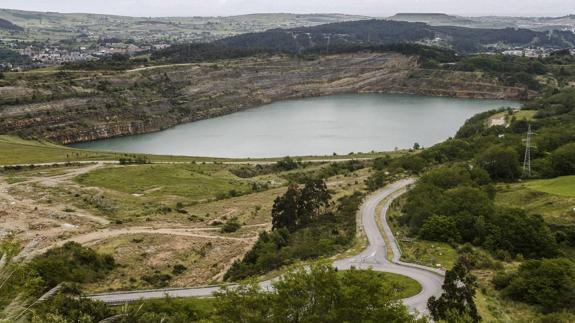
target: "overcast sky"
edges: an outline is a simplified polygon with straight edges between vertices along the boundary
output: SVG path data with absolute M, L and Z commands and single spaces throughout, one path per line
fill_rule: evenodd
M 575 14 L 575 0 L 0 0 L 0 8 L 6 8 L 39 11 L 80 12 L 113 14 L 135 16 L 215 16 L 270 12 L 313 13 L 342 13 L 375 16 L 388 16 L 400 12 L 439 12 L 462 15 L 489 15 L 560 16 L 568 14 Z

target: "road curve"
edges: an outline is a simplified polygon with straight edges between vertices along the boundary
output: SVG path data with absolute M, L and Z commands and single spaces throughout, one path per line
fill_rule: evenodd
M 427 301 L 431 296 L 440 296 L 442 292 L 442 286 L 444 279 L 444 272 L 441 270 L 400 261 L 401 254 L 398 244 L 386 220 L 386 214 L 393 200 L 405 192 L 408 186 L 414 183 L 414 179 L 406 179 L 391 184 L 372 195 L 364 202 L 361 211 L 362 226 L 369 243 L 368 247 L 358 255 L 345 259 L 339 260 L 334 263 L 335 268 L 344 270 L 352 267 L 365 269 L 370 268 L 376 271 L 387 272 L 404 275 L 418 281 L 422 288 L 420 294 L 401 300 L 412 312 L 417 312 L 421 314 L 428 314 Z M 380 214 L 376 215 L 376 208 L 383 200 L 387 200 Z M 392 254 L 389 261 L 387 256 L 386 240 L 390 242 Z M 376 222 L 376 216 L 380 216 L 383 226 L 383 236 Z
M 370 268 L 376 271 L 395 273 L 407 276 L 419 282 L 422 287 L 421 293 L 405 299 L 402 302 L 412 311 L 424 315 L 428 314 L 427 301 L 431 296 L 440 296 L 442 292 L 442 285 L 444 278 L 444 271 L 400 261 L 401 254 L 396 240 L 385 218 L 388 209 L 392 201 L 406 190 L 409 185 L 414 183 L 414 179 L 405 179 L 389 185 L 369 197 L 364 203 L 361 210 L 361 219 L 364 231 L 369 241 L 368 247 L 358 255 L 348 258 L 335 261 L 333 266 L 344 271 L 352 267 L 364 269 Z M 102 301 L 108 304 L 121 304 L 146 299 L 154 299 L 166 297 L 207 297 L 219 290 L 221 286 L 206 286 L 206 287 L 132 291 L 96 294 L 87 296 L 91 299 Z M 385 239 L 378 227 L 375 216 L 377 206 L 386 199 L 386 202 L 381 213 L 376 216 L 381 216 L 384 229 L 384 235 L 390 243 L 393 254 L 390 261 L 386 258 L 387 251 Z M 264 289 L 269 289 L 272 281 L 265 281 L 260 284 Z

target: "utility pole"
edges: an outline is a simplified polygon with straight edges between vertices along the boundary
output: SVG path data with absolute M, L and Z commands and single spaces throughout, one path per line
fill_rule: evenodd
M 528 175 L 526 176 L 531 177 L 532 173 L 531 164 L 531 149 L 532 147 L 531 138 L 534 133 L 533 133 L 531 128 L 531 124 L 529 124 L 528 127 L 527 138 L 526 136 L 525 143 L 526 147 L 525 151 L 523 167 L 523 176 Z

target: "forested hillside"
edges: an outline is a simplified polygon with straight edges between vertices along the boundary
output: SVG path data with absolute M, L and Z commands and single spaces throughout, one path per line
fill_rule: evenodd
M 247 49 L 261 49 L 297 53 L 317 47 L 322 48 L 328 53 L 330 46 L 355 45 L 376 45 L 409 42 L 435 41 L 440 40 L 457 50 L 464 52 L 475 52 L 488 45 L 494 45 L 498 43 L 513 47 L 536 46 L 564 48 L 575 46 L 575 34 L 566 31 L 538 32 L 526 29 L 477 29 L 461 27 L 441 26 L 432 26 L 422 23 L 414 23 L 397 21 L 375 20 L 365 20 L 321 25 L 313 27 L 305 27 L 289 29 L 276 29 L 258 33 L 251 33 L 228 38 L 216 42 L 228 46 Z

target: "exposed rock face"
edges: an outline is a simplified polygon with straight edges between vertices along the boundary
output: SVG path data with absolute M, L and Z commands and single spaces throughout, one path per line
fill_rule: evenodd
M 303 60 L 291 57 L 280 56 L 224 61 L 211 64 L 193 64 L 151 68 L 107 75 L 95 74 L 64 76 L 65 81 L 39 83 L 25 83 L 9 88 L 2 88 L 4 101 L 0 98 L 0 132 L 42 137 L 65 144 L 157 131 L 179 124 L 224 115 L 270 102 L 292 98 L 349 93 L 399 93 L 423 95 L 499 99 L 525 99 L 532 94 L 521 88 L 502 86 L 497 80 L 479 73 L 458 72 L 420 69 L 415 58 L 394 54 L 368 53 L 326 56 L 315 60 Z M 29 94 L 17 100 L 11 90 Z

